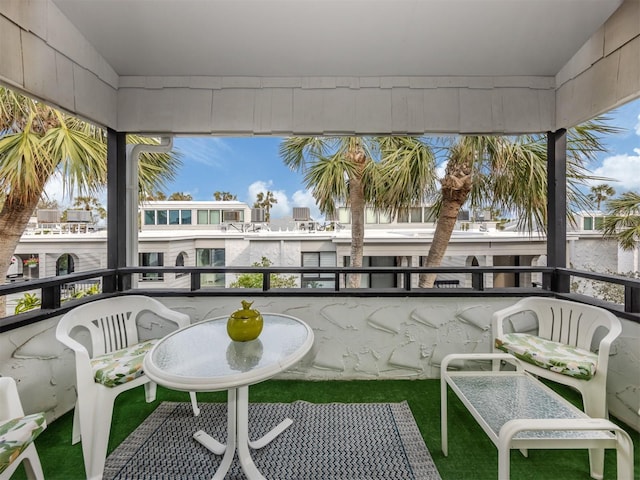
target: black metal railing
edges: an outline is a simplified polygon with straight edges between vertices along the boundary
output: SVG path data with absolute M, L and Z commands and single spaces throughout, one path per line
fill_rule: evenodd
M 435 297 L 478 296 L 520 296 L 541 295 L 571 298 L 581 302 L 601 306 L 623 317 L 640 323 L 640 280 L 611 275 L 563 268 L 535 267 L 443 267 L 433 268 L 411 267 L 158 267 L 128 267 L 119 269 L 103 269 L 0 286 L 0 297 L 39 290 L 40 308 L 16 315 L 0 318 L 0 332 L 12 329 L 58 315 L 81 303 L 108 296 L 139 292 L 156 296 L 224 296 L 245 295 L 247 289 L 202 285 L 202 275 L 262 274 L 261 288 L 252 289 L 252 294 L 266 296 L 350 296 L 395 297 L 414 296 Z M 588 295 L 583 295 L 556 286 L 567 286 L 574 277 L 608 283 L 624 288 L 624 304 L 616 304 Z M 325 285 L 327 278 L 333 278 L 332 287 L 308 288 L 272 288 L 270 275 L 292 275 L 301 278 L 322 278 Z M 169 278 L 168 274 L 176 274 L 176 278 L 190 276 L 184 288 L 150 288 L 149 282 L 139 282 L 136 288 L 132 289 L 136 278 L 149 278 L 149 274 L 157 274 L 157 278 Z M 348 288 L 350 275 L 385 275 L 393 279 L 393 286 L 354 288 Z M 418 284 L 419 274 L 432 273 L 455 278 L 441 281 L 437 288 L 420 288 Z M 516 286 L 488 286 L 487 275 L 511 274 L 510 283 Z M 99 290 L 97 295 L 76 295 L 69 293 L 89 290 L 93 293 Z

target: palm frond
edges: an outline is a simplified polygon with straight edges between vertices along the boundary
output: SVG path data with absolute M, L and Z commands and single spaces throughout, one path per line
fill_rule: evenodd
M 604 219 L 602 228 L 604 237 L 615 239 L 624 250 L 631 250 L 636 247 L 640 238 L 640 195 L 634 192 L 625 192 L 617 198 L 608 201 L 606 205 L 608 214 Z
M 323 158 L 329 154 L 330 146 L 335 143 L 335 138 L 331 137 L 289 137 L 280 144 L 279 153 L 285 165 L 294 171 L 304 171 L 307 163 L 311 160 Z
M 343 155 L 336 154 L 330 157 L 319 159 L 308 167 L 304 177 L 305 185 L 311 192 L 316 201 L 321 212 L 327 214 L 331 214 L 335 213 L 336 207 L 336 202 L 347 204 L 349 196 L 348 184 L 345 176 L 353 173 L 355 168 L 352 162 L 348 161 Z
M 378 171 L 375 175 L 367 179 L 366 185 L 370 188 L 371 192 L 368 196 L 378 209 L 394 214 L 411 206 L 420 205 L 426 202 L 427 198 L 432 197 L 436 191 L 436 163 L 434 154 L 430 147 L 418 139 L 411 137 L 379 137 L 375 143 L 379 146 L 379 151 L 381 158 Z
M 71 195 L 77 191 L 81 195 L 85 194 L 90 195 L 100 190 L 106 183 L 106 145 L 92 135 L 87 135 L 87 130 L 72 128 L 64 119 L 60 114 L 60 123 L 58 127 L 50 128 L 42 138 L 42 146 L 56 160 L 66 193 Z
M 10 193 L 17 201 L 22 202 L 36 195 L 39 197 L 47 180 L 55 168 L 55 161 L 48 151 L 41 147 L 41 136 L 29 129 L 30 121 L 26 129 L 18 133 L 6 135 L 0 139 L 0 189 L 5 196 Z

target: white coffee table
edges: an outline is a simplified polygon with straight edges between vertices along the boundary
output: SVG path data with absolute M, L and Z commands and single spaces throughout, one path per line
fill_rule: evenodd
M 445 357 L 441 364 L 441 432 L 443 455 L 448 456 L 447 385 L 452 389 L 498 449 L 498 479 L 508 480 L 510 475 L 510 449 L 557 449 L 590 448 L 590 458 L 594 455 L 593 450 L 612 448 L 617 449 L 617 473 L 620 480 L 633 479 L 633 445 L 629 436 L 623 429 L 606 419 L 591 418 L 545 385 L 519 367 L 519 360 L 509 354 L 490 353 L 486 354 L 452 354 Z M 516 366 L 516 371 L 497 371 L 449 370 L 451 364 L 457 365 L 468 360 L 505 360 Z M 593 478 L 602 478 L 602 462 L 591 459 L 591 474 Z
M 264 479 L 251 458 L 249 447 L 257 449 L 266 445 L 292 424 L 292 419 L 286 419 L 259 440 L 251 441 L 248 436 L 248 386 L 270 378 L 294 365 L 309 351 L 313 343 L 314 335 L 309 326 L 300 320 L 289 315 L 263 313 L 264 327 L 259 339 L 249 342 L 234 342 L 228 336 L 226 329 L 227 316 L 202 321 L 176 331 L 158 342 L 144 360 L 143 367 L 146 375 L 158 384 L 176 390 L 202 392 L 228 390 L 228 433 L 226 446 L 201 430 L 194 433 L 194 438 L 216 455 L 224 455 L 221 464 L 212 479 L 223 480 L 230 467 L 236 451 L 242 468 L 249 480 Z

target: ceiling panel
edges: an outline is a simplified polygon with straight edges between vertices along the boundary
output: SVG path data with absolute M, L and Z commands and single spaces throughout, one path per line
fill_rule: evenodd
M 554 75 L 621 4 L 619 0 L 52 0 L 120 75 L 166 76 L 179 75 L 235 76 L 363 76 Z

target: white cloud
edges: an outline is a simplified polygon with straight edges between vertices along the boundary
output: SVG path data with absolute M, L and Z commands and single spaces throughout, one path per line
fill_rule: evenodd
M 256 181 L 249 185 L 247 192 L 247 203 L 253 206 L 253 202 L 257 199 L 257 194 L 261 192 L 265 192 L 271 188 L 272 183 L 271 181 L 267 182 L 262 181 L 258 180 L 260 181 Z
M 273 181 L 264 182 L 259 180 L 254 182 L 248 187 L 247 198 L 247 202 L 251 207 L 256 199 L 258 193 L 263 192 L 271 191 L 277 201 L 271 208 L 270 214 L 272 218 L 279 218 L 284 216 L 291 215 L 292 211 L 287 194 L 282 190 L 272 190 Z
M 225 160 L 231 150 L 230 146 L 223 139 L 215 137 L 180 137 L 175 140 L 175 149 L 182 154 L 185 160 L 192 161 L 211 167 L 221 167 Z
M 446 169 L 448 164 L 448 160 L 445 160 L 436 166 L 436 177 L 438 181 L 438 185 L 441 179 L 443 179 L 446 173 Z
M 69 203 L 69 198 L 65 195 L 62 177 L 53 175 L 48 181 L 45 187 L 46 198 L 51 201 L 56 200 L 60 206 Z
M 604 159 L 602 166 L 595 169 L 592 173 L 594 175 L 612 178 L 616 180 L 612 185 L 618 193 L 629 190 L 640 191 L 640 148 L 634 148 L 635 155 L 625 154 L 617 155 Z M 597 181 L 592 184 L 599 184 L 603 182 Z M 638 129 L 640 132 L 640 125 Z
M 274 195 L 278 202 L 271 208 L 271 216 L 274 218 L 278 218 L 286 216 L 291 215 L 292 211 L 288 198 L 284 191 L 279 190 L 277 191 L 272 191 Z
M 273 190 L 273 181 L 265 181 L 259 180 L 254 182 L 248 187 L 247 194 L 247 202 L 251 207 L 256 199 L 258 193 L 262 192 L 271 191 L 278 202 L 271 207 L 271 217 L 275 219 L 287 216 L 291 216 L 293 207 L 308 207 L 310 210 L 310 214 L 313 219 L 318 220 L 323 218 L 310 191 L 300 190 L 296 191 L 290 199 L 287 195 L 284 190 Z

